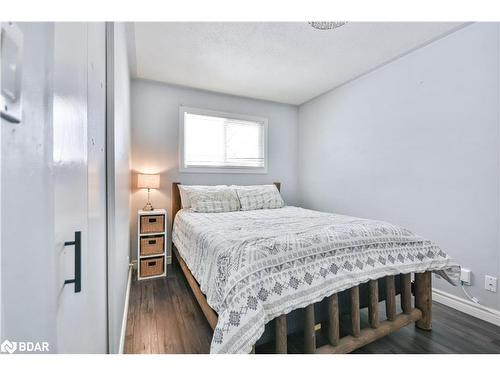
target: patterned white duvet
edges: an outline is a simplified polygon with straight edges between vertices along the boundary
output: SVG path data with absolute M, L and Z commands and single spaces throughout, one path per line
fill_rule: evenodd
M 248 353 L 264 331 L 264 327 L 267 322 L 278 316 L 319 301 L 325 297 L 372 279 L 409 272 L 437 271 L 452 283 L 458 280 L 459 268 L 439 247 L 401 227 L 383 222 L 320 212 L 289 206 L 278 209 L 228 212 L 224 213 L 199 213 L 184 209 L 176 215 L 173 232 L 173 242 L 199 284 L 209 304 L 219 314 L 211 345 L 211 353 Z

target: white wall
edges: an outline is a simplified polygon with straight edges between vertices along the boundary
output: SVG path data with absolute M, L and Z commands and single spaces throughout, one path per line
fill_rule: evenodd
M 484 305 L 498 309 L 500 305 L 499 295 L 484 290 L 484 274 L 499 276 L 499 71 L 499 32 L 497 24 L 481 23 L 464 28 L 301 106 L 299 110 L 299 176 L 301 197 L 305 206 L 321 210 L 384 220 L 400 224 L 432 240 L 474 273 L 474 285 L 469 289 Z M 463 297 L 460 290 L 437 280 L 436 287 Z
M 53 70 L 53 51 L 54 29 L 52 23 L 18 23 L 24 37 L 23 76 L 22 84 L 23 116 L 21 124 L 12 124 L 0 119 L 1 143 L 1 221 L 2 229 L 1 247 L 2 267 L 0 272 L 2 291 L 2 325 L 0 343 L 5 339 L 13 341 L 48 341 L 52 352 L 57 349 L 56 336 L 56 308 L 57 304 L 56 283 L 56 254 L 54 250 L 54 188 L 52 170 L 52 82 L 46 77 L 51 77 Z
M 297 107 L 293 106 L 197 90 L 142 80 L 133 80 L 131 93 L 132 109 L 132 167 L 134 172 L 151 173 L 161 173 L 161 189 L 150 193 L 154 208 L 165 208 L 170 212 L 171 204 L 171 182 L 179 182 L 190 184 L 247 184 L 281 182 L 284 199 L 289 204 L 297 204 L 299 200 L 298 194 L 297 159 Z M 267 174 L 214 174 L 178 173 L 178 143 L 179 109 L 180 105 L 252 115 L 268 118 L 269 167 Z M 132 257 L 136 260 L 137 210 L 143 207 L 146 202 L 146 191 L 133 189 L 130 228 L 132 236 Z
M 112 41 L 114 64 L 113 84 L 108 86 L 112 92 L 111 103 L 112 109 L 107 108 L 112 121 L 108 123 L 108 250 L 108 279 L 109 331 L 109 348 L 111 353 L 118 353 L 127 284 L 130 248 L 129 218 L 130 208 L 130 78 L 127 54 L 125 27 L 124 23 L 114 23 Z

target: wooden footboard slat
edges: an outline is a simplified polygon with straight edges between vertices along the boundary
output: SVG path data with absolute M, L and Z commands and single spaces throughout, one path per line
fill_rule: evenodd
M 316 349 L 315 325 L 314 306 L 315 304 L 311 304 L 304 309 L 305 314 L 304 325 L 304 347 L 305 353 L 314 353 Z
M 355 286 L 350 289 L 350 306 L 351 328 L 351 334 L 355 337 L 359 336 L 360 332 L 360 311 L 359 290 L 359 286 Z
M 370 280 L 369 283 L 369 316 L 370 326 L 373 328 L 377 328 L 379 325 L 379 297 L 378 284 L 378 280 Z
M 328 313 L 328 317 L 327 334 L 330 345 L 334 346 L 338 345 L 340 333 L 339 309 L 338 302 L 338 296 L 339 295 L 335 294 L 327 298 Z
M 421 329 L 426 330 L 432 330 L 432 275 L 430 271 L 422 273 L 415 273 L 415 307 L 422 311 L 422 317 L 416 322 L 416 326 Z
M 386 314 L 387 320 L 392 321 L 395 319 L 396 313 L 396 304 L 395 297 L 396 293 L 395 284 L 395 276 L 386 276 L 386 293 L 385 300 L 386 310 Z
M 411 293 L 411 274 L 402 274 L 401 277 L 401 307 L 404 313 L 409 313 L 411 310 L 411 300 L 412 296 Z
M 275 319 L 275 324 L 276 346 L 275 351 L 276 349 L 276 354 L 287 354 L 287 324 L 286 315 L 281 315 Z
M 341 338 L 337 346 L 327 345 L 322 346 L 316 349 L 316 354 L 337 354 L 348 353 L 353 351 L 393 332 L 411 323 L 419 320 L 422 316 L 422 312 L 417 308 L 411 310 L 406 314 L 400 314 L 395 317 L 394 321 L 385 321 L 380 324 L 378 328 L 366 328 L 360 331 L 359 337 L 348 336 Z

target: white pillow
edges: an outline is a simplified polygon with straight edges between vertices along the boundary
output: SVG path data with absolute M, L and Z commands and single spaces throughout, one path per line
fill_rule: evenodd
M 241 210 L 272 209 L 284 207 L 284 202 L 276 186 L 273 184 L 271 185 L 238 186 L 230 186 L 236 190 L 241 206 Z
M 191 209 L 196 212 L 208 213 L 212 213 L 236 211 L 240 210 L 240 203 L 236 191 L 228 186 L 222 189 L 214 191 L 197 191 L 190 193 L 189 197 L 191 205 Z
M 196 185 L 185 185 L 179 184 L 178 186 L 180 194 L 182 208 L 191 208 L 190 195 L 195 192 L 204 191 L 218 191 L 224 188 L 227 188 L 227 185 L 216 185 L 212 186 Z

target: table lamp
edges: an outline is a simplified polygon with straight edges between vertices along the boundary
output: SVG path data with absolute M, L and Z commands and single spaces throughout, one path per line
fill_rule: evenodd
M 150 189 L 159 189 L 160 185 L 160 174 L 138 174 L 137 184 L 137 188 L 142 189 L 148 189 L 148 197 L 147 204 L 143 208 L 144 211 L 149 211 L 153 210 L 150 200 Z

